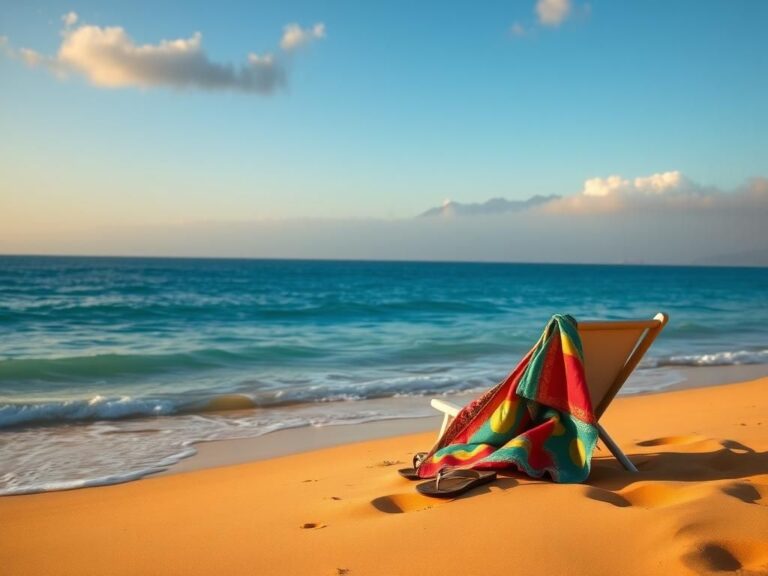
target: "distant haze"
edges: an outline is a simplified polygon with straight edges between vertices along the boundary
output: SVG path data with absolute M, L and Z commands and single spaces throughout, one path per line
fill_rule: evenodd
M 675 171 L 629 180 L 616 176 L 588 181 L 580 194 L 563 197 L 534 197 L 527 201 L 496 200 L 475 205 L 448 202 L 417 217 L 400 219 L 293 219 L 229 222 L 203 222 L 172 225 L 107 227 L 46 234 L 5 234 L 0 245 L 5 253 L 28 253 L 306 258 L 614 263 L 768 265 L 768 179 L 756 179 L 733 191 L 704 189 Z

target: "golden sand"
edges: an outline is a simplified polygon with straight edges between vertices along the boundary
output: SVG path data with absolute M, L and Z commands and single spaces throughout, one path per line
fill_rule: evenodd
M 0 573 L 4 575 L 39 574 L 105 575 L 120 574 L 378 575 L 529 574 L 565 575 L 768 574 L 768 382 L 768 378 L 752 382 L 618 399 L 601 421 L 641 469 L 635 476 L 622 470 L 605 450 L 596 452 L 592 474 L 584 485 L 559 485 L 510 475 L 453 501 L 433 500 L 415 493 L 414 484 L 397 476 L 396 468 L 408 465 L 414 451 L 428 449 L 433 433 L 362 442 L 268 460 L 147 479 L 127 484 L 55 493 L 0 498 Z

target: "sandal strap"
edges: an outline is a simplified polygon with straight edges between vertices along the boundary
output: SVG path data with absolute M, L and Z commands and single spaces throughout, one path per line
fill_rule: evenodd
M 425 461 L 428 454 L 427 452 L 417 452 L 413 457 L 412 463 L 414 469 L 418 469 L 421 464 Z
M 473 469 L 454 469 L 447 467 L 442 467 L 437 473 L 435 480 L 435 490 L 439 490 L 440 480 L 448 478 L 464 478 L 473 479 L 480 478 L 481 473 Z
M 446 468 L 441 468 L 437 473 L 435 477 L 435 491 L 439 491 L 439 487 L 440 483 L 441 480 L 448 469 Z

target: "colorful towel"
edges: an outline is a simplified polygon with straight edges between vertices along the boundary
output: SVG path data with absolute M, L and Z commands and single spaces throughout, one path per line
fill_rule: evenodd
M 539 341 L 506 379 L 461 410 L 419 468 L 418 473 L 421 478 L 433 477 L 444 467 L 500 470 L 513 467 L 533 477 L 541 477 L 547 472 L 555 482 L 581 482 L 589 475 L 591 455 L 597 440 L 596 424 L 584 374 L 582 347 L 575 320 L 567 315 L 555 315 L 548 323 Z

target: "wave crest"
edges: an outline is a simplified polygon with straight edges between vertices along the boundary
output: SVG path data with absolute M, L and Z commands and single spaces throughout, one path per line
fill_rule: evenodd
M 679 355 L 663 356 L 649 362 L 656 367 L 691 366 L 693 367 L 741 365 L 754 364 L 761 364 L 768 363 L 768 349 L 762 350 L 749 350 L 727 351 L 705 354 Z

